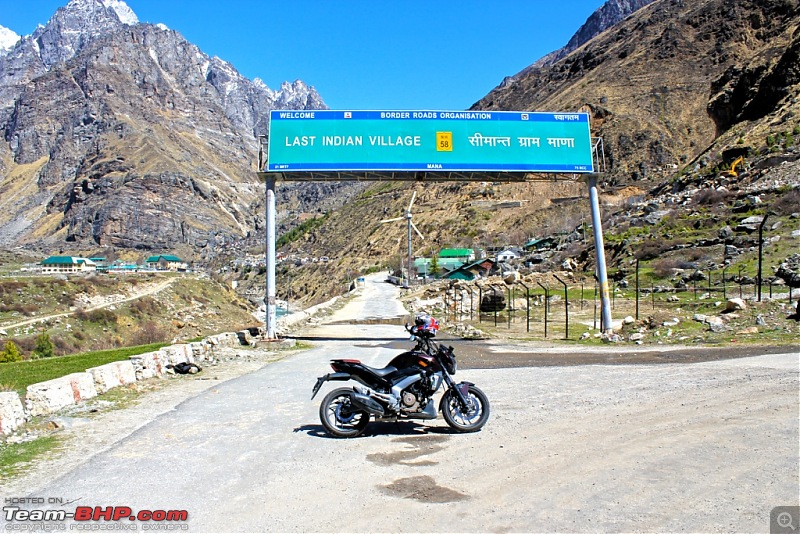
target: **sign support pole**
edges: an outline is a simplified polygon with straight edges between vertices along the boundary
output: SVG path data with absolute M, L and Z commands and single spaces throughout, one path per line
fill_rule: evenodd
M 408 233 L 407 238 L 408 248 L 407 252 L 408 260 L 408 269 L 407 273 L 408 281 L 408 286 L 411 287 L 412 283 L 412 231 L 410 213 L 407 215 L 408 221 L 408 226 L 407 231 Z
M 613 334 L 612 326 L 609 285 L 607 275 L 606 262 L 604 250 L 603 232 L 600 213 L 598 192 L 597 185 L 597 174 L 593 173 L 588 176 L 587 184 L 588 183 L 593 229 L 596 252 L 597 276 L 598 274 L 602 315 L 602 332 L 609 335 Z
M 275 193 L 276 183 L 275 174 L 271 173 L 266 175 L 266 233 L 265 254 L 266 282 L 265 305 L 265 330 L 267 340 L 273 340 L 277 338 L 275 330 L 276 316 L 276 243 L 276 198 Z

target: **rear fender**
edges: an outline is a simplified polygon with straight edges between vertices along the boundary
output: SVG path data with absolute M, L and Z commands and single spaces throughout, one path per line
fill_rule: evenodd
M 323 376 L 318 378 L 316 383 L 312 391 L 312 395 L 311 399 L 313 400 L 323 384 L 327 381 L 346 381 L 352 378 L 351 374 L 342 372 L 337 372 L 335 373 L 329 373 Z

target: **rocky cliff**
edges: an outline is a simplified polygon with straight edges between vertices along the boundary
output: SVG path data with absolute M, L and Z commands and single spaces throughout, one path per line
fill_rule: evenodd
M 477 109 L 560 110 L 588 110 L 593 116 L 593 133 L 604 139 L 609 179 L 620 183 L 645 179 L 663 179 L 702 156 L 718 138 L 735 127 L 736 133 L 705 162 L 720 163 L 724 151 L 738 144 L 742 149 L 762 150 L 771 127 L 767 124 L 779 117 L 796 122 L 799 91 L 797 77 L 800 8 L 794 0 L 744 0 L 736 2 L 721 0 L 658 0 L 643 7 L 558 60 L 541 62 L 495 89 L 473 107 Z
M 653 2 L 655 0 L 609 0 L 592 14 L 571 38 L 565 46 L 539 59 L 530 67 L 522 72 L 526 72 L 532 68 L 537 68 L 551 65 L 564 57 L 604 31 L 617 24 L 636 11 Z
M 211 240 L 227 240 L 256 232 L 263 189 L 255 180 L 257 135 L 265 132 L 271 108 L 325 109 L 325 104 L 315 90 L 299 80 L 272 91 L 259 80 L 249 81 L 222 59 L 208 56 L 178 33 L 161 25 L 141 24 L 129 7 L 119 0 L 72 0 L 30 36 L 23 37 L 0 60 L 0 190 L 0 244 L 38 243 L 50 248 L 68 243 L 87 248 L 102 246 L 160 250 L 204 246 Z

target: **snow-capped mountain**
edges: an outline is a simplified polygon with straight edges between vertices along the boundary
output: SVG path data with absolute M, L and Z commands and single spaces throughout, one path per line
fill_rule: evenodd
M 121 0 L 72 0 L 30 35 L 19 39 L 14 47 L 0 58 L 0 183 L 12 172 L 28 185 L 0 197 L 0 244 L 35 242 L 71 242 L 135 248 L 173 249 L 180 244 L 199 247 L 227 236 L 242 236 L 255 231 L 259 212 L 252 204 L 261 200 L 253 165 L 258 151 L 257 135 L 266 133 L 270 109 L 327 109 L 317 92 L 302 81 L 286 82 L 277 91 L 241 75 L 229 62 L 208 55 L 167 26 L 139 23 L 135 13 Z

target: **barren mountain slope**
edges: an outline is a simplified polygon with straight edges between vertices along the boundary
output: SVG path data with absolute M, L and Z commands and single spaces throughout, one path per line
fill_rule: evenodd
M 611 176 L 618 180 L 667 177 L 678 168 L 694 160 L 713 143 L 716 137 L 736 125 L 745 144 L 763 142 L 763 138 L 750 138 L 748 133 L 759 125 L 740 122 L 780 119 L 797 114 L 800 9 L 793 0 L 747 0 L 732 2 L 721 0 L 659 0 L 643 8 L 551 66 L 530 69 L 516 79 L 500 86 L 474 105 L 475 109 L 567 110 L 585 109 L 594 115 L 593 133 L 603 138 Z

